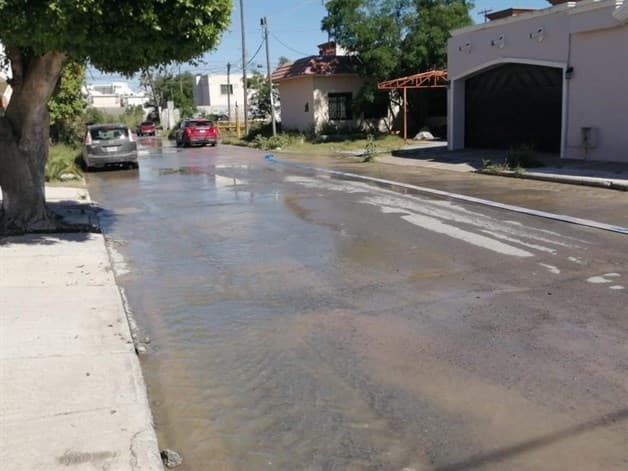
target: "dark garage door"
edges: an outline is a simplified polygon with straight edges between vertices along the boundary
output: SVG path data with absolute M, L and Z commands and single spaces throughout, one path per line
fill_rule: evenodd
M 562 101 L 562 69 L 550 67 L 521 64 L 506 64 L 483 72 L 466 80 L 465 101 L 465 147 L 486 148 L 507 148 L 524 144 L 533 146 L 536 151 L 560 152 Z

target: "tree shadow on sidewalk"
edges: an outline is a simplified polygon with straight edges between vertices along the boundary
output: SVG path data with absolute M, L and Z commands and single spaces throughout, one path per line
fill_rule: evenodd
M 466 164 L 477 170 L 483 169 L 485 160 L 498 161 L 503 161 L 506 157 L 507 151 L 490 149 L 484 150 L 469 149 L 448 151 L 446 143 L 443 145 L 402 149 L 392 152 L 393 156 L 407 159 L 422 160 L 446 164 Z
M 62 200 L 47 203 L 47 208 L 51 219 L 56 227 L 50 229 L 25 233 L 0 233 L 0 245 L 17 244 L 51 245 L 60 241 L 78 241 L 89 240 L 91 233 L 102 233 L 98 216 L 103 209 L 91 203 L 83 203 L 72 200 Z

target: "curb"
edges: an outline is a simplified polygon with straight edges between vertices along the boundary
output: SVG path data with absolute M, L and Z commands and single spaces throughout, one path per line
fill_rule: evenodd
M 568 176 L 552 174 L 543 174 L 532 172 L 528 172 L 518 173 L 510 171 L 478 170 L 473 173 L 488 175 L 494 175 L 513 178 L 527 179 L 550 182 L 575 185 L 596 187 L 621 191 L 628 191 L 628 183 L 623 183 L 615 180 L 590 177 L 584 177 Z
M 469 203 L 473 203 L 519 213 L 573 224 L 607 231 L 625 235 L 628 235 L 628 227 L 617 226 L 596 221 L 547 212 L 518 206 L 501 203 L 495 201 L 458 194 L 410 184 L 345 172 L 308 166 L 300 164 L 288 162 L 277 159 L 271 154 L 267 154 L 263 159 L 269 163 L 294 167 L 302 170 L 323 173 L 404 188 L 410 189 L 420 193 L 438 196 Z

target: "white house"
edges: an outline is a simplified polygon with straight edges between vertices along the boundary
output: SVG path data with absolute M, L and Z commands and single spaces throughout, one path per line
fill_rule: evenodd
M 205 74 L 205 75 L 195 75 L 194 98 L 194 105 L 200 110 L 208 113 L 229 115 L 234 120 L 237 112 L 239 119 L 243 119 L 244 88 L 241 75 L 231 74 Z
M 272 74 L 272 81 L 278 85 L 280 99 L 282 126 L 284 130 L 314 131 L 319 132 L 326 123 L 342 128 L 356 126 L 359 118 L 352 115 L 352 100 L 363 84 L 362 80 L 353 70 L 354 56 L 344 55 L 333 41 L 319 45 L 319 55 L 308 56 L 278 67 Z
M 521 144 L 533 145 L 537 150 L 559 153 L 564 158 L 628 162 L 628 10 L 621 0 L 580 1 L 551 0 L 553 7 L 534 11 L 511 9 L 491 15 L 494 19 L 486 23 L 454 30 L 448 44 L 448 138 L 450 150 L 472 147 L 506 147 Z
M 136 91 L 132 90 L 127 82 L 113 82 L 111 83 L 89 84 L 85 87 L 84 91 L 88 104 L 95 108 L 109 110 L 117 108 L 125 108 L 131 106 L 143 106 L 150 100 L 143 91 Z

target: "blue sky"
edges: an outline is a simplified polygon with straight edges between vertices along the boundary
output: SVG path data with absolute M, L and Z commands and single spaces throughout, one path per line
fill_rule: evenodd
M 271 68 L 277 65 L 279 57 L 284 56 L 290 59 L 294 59 L 317 53 L 317 45 L 327 40 L 327 35 L 320 30 L 321 21 L 326 12 L 321 0 L 243 0 L 245 21 L 247 59 L 250 63 L 248 70 L 259 67 L 260 72 L 266 73 L 265 49 L 262 43 L 262 33 L 259 20 L 266 15 L 268 21 Z M 181 71 L 189 70 L 196 73 L 226 73 L 227 63 L 232 63 L 232 73 L 240 73 L 242 69 L 240 15 L 240 0 L 234 0 L 234 4 L 231 27 L 224 34 L 221 42 L 217 49 L 204 55 L 204 63 L 195 67 L 183 63 Z M 545 8 L 551 6 L 546 0 L 476 0 L 472 15 L 474 21 L 478 23 L 483 21 L 483 16 L 477 12 L 486 9 L 496 11 L 510 7 L 531 8 Z M 90 70 L 87 77 L 87 82 L 123 80 L 119 77 L 101 74 L 97 71 Z

